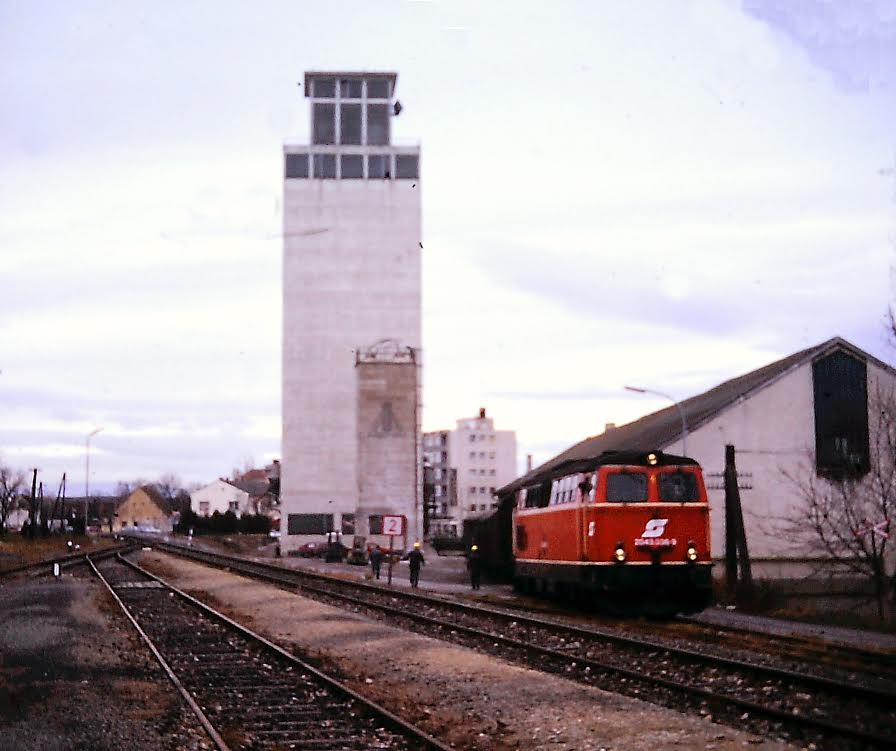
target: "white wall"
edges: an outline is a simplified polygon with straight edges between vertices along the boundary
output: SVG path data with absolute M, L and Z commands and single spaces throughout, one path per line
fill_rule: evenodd
M 284 182 L 283 348 L 282 525 L 284 551 L 298 546 L 303 540 L 286 535 L 289 513 L 333 513 L 337 525 L 340 513 L 354 513 L 358 507 L 357 446 L 357 378 L 355 370 L 355 352 L 388 337 L 417 350 L 420 364 L 421 332 L 421 204 L 419 180 L 327 180 L 291 179 Z M 413 538 L 422 534 L 420 514 L 411 521 Z M 411 493 L 420 498 L 420 488 Z
M 240 516 L 247 511 L 249 497 L 248 493 L 222 480 L 217 480 L 191 493 L 191 510 L 199 516 L 210 516 L 216 511 L 223 514 L 229 510 L 231 502 L 237 502 L 239 511 L 235 515 Z M 201 507 L 202 502 L 208 502 L 209 506 L 207 513 Z

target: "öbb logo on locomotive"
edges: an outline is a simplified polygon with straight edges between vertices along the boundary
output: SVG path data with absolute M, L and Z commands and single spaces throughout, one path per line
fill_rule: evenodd
M 655 518 L 647 521 L 645 528 L 640 537 L 634 539 L 634 546 L 639 547 L 662 548 L 673 548 L 677 543 L 677 538 L 663 537 L 664 532 L 669 519 L 661 518 Z

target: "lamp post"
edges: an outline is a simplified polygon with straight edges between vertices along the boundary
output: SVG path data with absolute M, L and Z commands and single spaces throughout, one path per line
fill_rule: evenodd
M 623 389 L 637 393 L 648 394 L 658 396 L 672 401 L 678 410 L 682 426 L 682 454 L 687 457 L 687 426 L 685 414 L 681 404 L 675 398 L 668 394 L 654 390 L 626 385 Z
M 84 509 L 84 533 L 87 534 L 88 512 L 89 484 L 89 470 L 90 464 L 89 460 L 90 452 L 90 439 L 104 429 L 100 427 L 87 434 L 85 442 L 85 486 Z

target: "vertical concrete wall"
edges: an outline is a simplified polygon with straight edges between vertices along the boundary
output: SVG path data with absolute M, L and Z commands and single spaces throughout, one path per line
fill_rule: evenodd
M 337 521 L 342 513 L 355 513 L 359 503 L 356 351 L 388 337 L 416 350 L 418 368 L 421 362 L 421 201 L 419 180 L 336 180 L 290 179 L 284 181 L 282 464 L 282 547 L 287 553 L 306 540 L 286 534 L 289 513 L 333 513 Z
M 417 366 L 413 363 L 360 362 L 357 367 L 358 389 L 358 411 L 359 501 L 356 522 L 357 533 L 370 537 L 368 521 L 370 515 L 400 514 L 408 519 L 408 545 L 420 537 L 420 513 L 416 493 L 418 479 L 417 464 Z

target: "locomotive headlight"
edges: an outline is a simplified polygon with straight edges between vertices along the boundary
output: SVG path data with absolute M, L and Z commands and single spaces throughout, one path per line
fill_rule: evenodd
M 694 542 L 689 542 L 686 552 L 686 557 L 689 562 L 694 562 L 697 560 L 698 556 L 697 550 Z
M 627 557 L 626 552 L 622 544 L 623 543 L 618 543 L 614 551 L 614 558 L 617 563 L 624 563 Z

